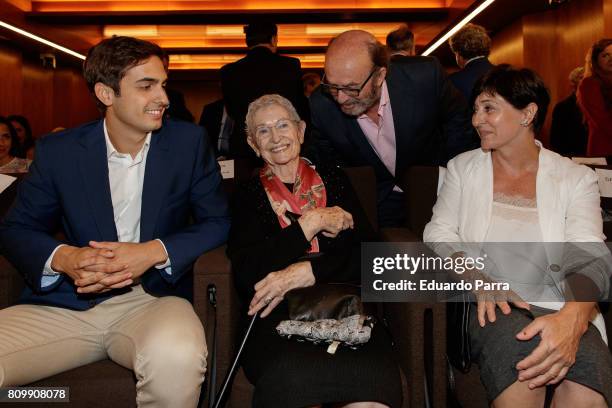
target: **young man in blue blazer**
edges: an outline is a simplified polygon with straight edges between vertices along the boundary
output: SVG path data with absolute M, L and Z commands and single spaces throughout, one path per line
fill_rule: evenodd
M 5 255 L 24 277 L 27 284 L 19 304 L 0 311 L 0 387 L 22 385 L 82 365 L 107 358 L 135 371 L 136 381 L 138 407 L 195 407 L 204 377 L 207 353 L 203 328 L 190 303 L 193 289 L 192 264 L 200 254 L 225 242 L 229 227 L 228 209 L 221 188 L 221 177 L 209 143 L 201 128 L 184 122 L 163 121 L 168 102 L 164 88 L 167 78 L 166 56 L 157 45 L 129 37 L 114 37 L 103 41 L 90 50 L 84 65 L 84 77 L 104 115 L 102 120 L 46 137 L 37 143 L 36 156 L 28 177 L 21 183 L 15 204 L 0 227 L 0 240 Z M 66 238 L 57 239 L 60 226 Z

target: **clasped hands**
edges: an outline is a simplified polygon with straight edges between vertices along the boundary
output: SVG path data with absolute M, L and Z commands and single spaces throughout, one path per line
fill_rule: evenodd
M 165 262 L 167 257 L 164 247 L 159 241 L 154 240 L 142 243 L 114 242 L 104 242 L 90 241 L 89 246 L 80 248 L 66 245 L 59 248 L 52 259 L 51 266 L 53 270 L 68 275 L 75 283 L 78 293 L 102 293 L 110 290 L 127 286 L 153 266 Z
M 306 238 L 309 241 L 320 232 L 325 236 L 330 238 L 334 238 L 342 231 L 350 228 L 354 228 L 354 222 L 351 214 L 338 206 L 330 207 L 316 208 L 305 212 L 298 220 Z

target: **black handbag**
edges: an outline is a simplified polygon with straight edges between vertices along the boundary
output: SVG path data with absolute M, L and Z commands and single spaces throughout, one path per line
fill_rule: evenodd
M 360 286 L 344 283 L 329 283 L 325 284 L 317 284 L 313 286 L 291 290 L 285 296 L 288 306 L 290 319 L 298 321 L 313 321 L 325 319 L 332 319 L 339 320 L 356 314 L 363 315 L 364 311 L 360 296 Z
M 326 284 L 318 284 L 311 287 L 295 289 L 285 295 L 289 311 L 289 320 L 281 321 L 277 327 L 277 331 L 282 337 L 295 339 L 299 341 L 308 341 L 318 344 L 329 344 L 328 353 L 334 354 L 338 346 L 345 345 L 354 348 L 369 341 L 374 322 L 372 315 L 366 314 L 365 309 L 360 297 L 360 286 L 344 283 L 328 283 Z

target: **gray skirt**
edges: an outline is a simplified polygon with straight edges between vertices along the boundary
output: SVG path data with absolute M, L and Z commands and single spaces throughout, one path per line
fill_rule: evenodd
M 480 369 L 480 378 L 486 390 L 488 400 L 491 402 L 518 379 L 517 363 L 526 357 L 536 348 L 540 341 L 540 336 L 536 335 L 530 341 L 520 341 L 515 338 L 516 334 L 533 320 L 528 313 L 513 308 L 511 315 L 503 315 L 499 309 L 496 310 L 496 319 L 494 323 L 487 322 L 484 328 L 479 327 L 475 305 L 470 315 L 470 336 L 472 355 L 472 360 L 476 362 Z M 612 357 L 597 328 L 590 324 L 588 330 L 582 337 L 576 357 L 576 362 L 569 370 L 565 378 L 588 387 L 600 393 L 605 397 L 608 404 L 612 406 Z M 537 317 L 555 311 L 532 306 L 532 314 Z

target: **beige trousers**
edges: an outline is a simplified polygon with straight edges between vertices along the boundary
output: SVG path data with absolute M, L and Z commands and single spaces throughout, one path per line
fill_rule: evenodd
M 205 373 L 207 352 L 203 327 L 189 302 L 181 298 L 172 296 L 158 298 L 147 294 L 139 284 L 128 293 L 114 297 L 86 311 L 76 311 L 63 308 L 37 305 L 19 305 L 0 310 L 0 387 L 23 385 L 80 366 L 107 358 L 134 371 L 136 378 L 137 403 L 139 407 L 196 407 Z

